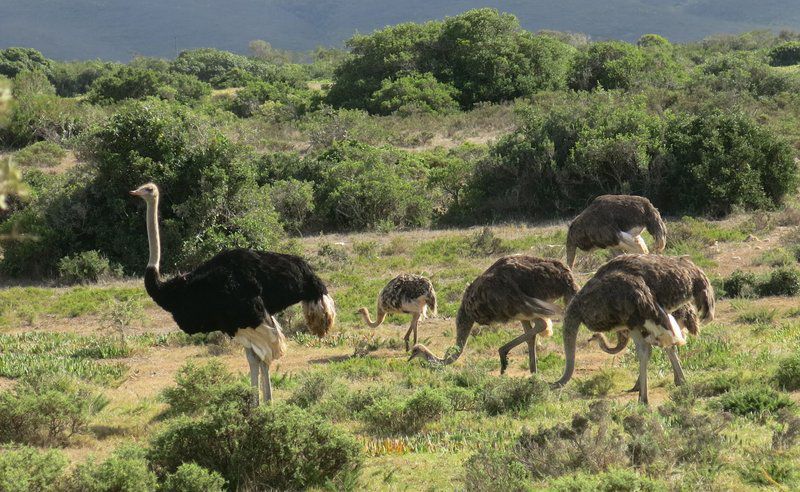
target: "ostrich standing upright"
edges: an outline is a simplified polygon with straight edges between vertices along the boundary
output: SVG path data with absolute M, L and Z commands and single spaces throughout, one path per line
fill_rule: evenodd
M 414 345 L 410 358 L 422 357 L 434 364 L 451 364 L 459 358 L 464 349 L 474 324 L 504 323 L 514 320 L 521 321 L 524 333 L 499 348 L 502 375 L 507 367 L 507 356 L 510 350 L 524 342 L 528 343 L 530 372 L 537 372 L 536 336 L 541 333 L 545 336 L 552 336 L 552 322 L 550 318 L 560 313 L 561 309 L 550 303 L 561 298 L 567 303 L 579 289 L 570 271 L 561 261 L 521 255 L 500 258 L 468 286 L 462 298 L 461 305 L 456 316 L 456 349 L 444 359 L 438 358 L 424 345 Z
M 181 330 L 189 334 L 223 331 L 244 346 L 250 369 L 251 385 L 256 389 L 253 402 L 258 403 L 258 378 L 261 371 L 261 388 L 265 402 L 270 401 L 272 392 L 269 370 L 270 363 L 286 353 L 286 340 L 274 315 L 291 305 L 301 302 L 309 330 L 322 337 L 332 328 L 335 318 L 335 307 L 325 285 L 302 258 L 292 255 L 258 251 L 240 248 L 222 251 L 190 272 L 165 281 L 159 276 L 160 244 L 158 224 L 158 209 L 159 189 L 154 183 L 148 183 L 129 193 L 143 199 L 148 207 L 146 219 L 149 247 L 149 260 L 145 275 L 145 287 L 151 298 L 162 308 L 170 313 Z
M 359 311 L 365 323 L 372 328 L 378 327 L 389 313 L 412 313 L 412 321 L 404 337 L 406 351 L 409 351 L 409 339 L 413 330 L 413 344 L 417 344 L 417 330 L 419 319 L 427 317 L 427 309 L 430 308 L 432 315 L 437 316 L 437 300 L 435 291 L 430 280 L 423 276 L 411 274 L 401 274 L 389 281 L 380 292 L 377 299 L 376 313 L 376 320 L 372 322 L 367 307 L 362 307 Z
M 613 350 L 622 349 L 629 335 L 634 341 L 640 365 L 638 380 L 640 402 L 647 403 L 647 369 L 652 345 L 659 345 L 667 350 L 678 378 L 683 379 L 683 374 L 673 347 L 685 344 L 683 333 L 675 318 L 670 313 L 691 302 L 703 320 L 713 320 L 715 303 L 713 289 L 704 273 L 687 258 L 674 258 L 656 255 L 624 255 L 614 259 L 599 269 L 597 273 L 573 298 L 566 310 L 564 325 L 564 343 L 566 362 L 564 374 L 555 386 L 563 386 L 570 380 L 574 369 L 577 332 L 582 323 L 593 332 L 621 332 L 619 343 Z M 687 328 L 692 328 L 692 316 L 688 314 Z
M 574 267 L 576 249 L 587 251 L 616 247 L 635 253 L 648 253 L 648 248 L 640 235 L 645 228 L 653 237 L 655 242 L 653 248 L 654 252 L 663 252 L 666 242 L 666 227 L 659 212 L 647 198 L 633 195 L 602 195 L 594 199 L 591 204 L 572 221 L 569 226 L 566 243 L 567 264 L 570 268 Z

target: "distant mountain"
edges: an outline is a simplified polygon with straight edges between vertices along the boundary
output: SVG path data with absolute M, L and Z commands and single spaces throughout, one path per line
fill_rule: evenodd
M 486 6 L 516 14 L 526 30 L 551 29 L 586 33 L 595 39 L 615 38 L 632 41 L 645 33 L 659 33 L 674 41 L 696 40 L 715 33 L 732 33 L 757 29 L 800 29 L 800 0 L 580 0 L 513 0 L 509 1 L 439 0 L 73 0 L 0 0 L 0 47 L 23 46 L 38 48 L 47 56 L 58 59 L 79 59 L 96 58 L 126 60 L 137 54 L 171 57 L 179 50 L 198 47 L 212 47 L 244 53 L 250 40 L 263 39 L 282 49 L 307 50 L 319 45 L 339 46 L 356 32 L 367 33 L 384 26 L 409 21 L 422 21 L 455 15 L 471 8 Z

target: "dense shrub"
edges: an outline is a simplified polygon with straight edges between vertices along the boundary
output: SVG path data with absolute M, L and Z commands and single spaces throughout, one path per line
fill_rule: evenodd
M 772 270 L 769 274 L 757 287 L 758 294 L 762 296 L 794 296 L 800 293 L 800 271 L 792 267 L 782 267 Z
M 23 380 L 11 389 L 0 393 L 0 442 L 13 442 L 38 445 L 65 445 L 74 434 L 85 432 L 90 419 L 106 405 L 108 401 L 103 395 L 87 385 L 67 376 L 56 375 L 47 377 L 39 376 Z
M 226 107 L 239 117 L 251 117 L 261 112 L 273 116 L 278 116 L 282 113 L 294 117 L 300 116 L 310 109 L 313 103 L 310 92 L 292 87 L 285 83 L 272 83 L 256 80 L 248 84 L 237 92 Z
M 269 195 L 273 205 L 287 231 L 301 231 L 315 209 L 314 194 L 314 186 L 312 182 L 290 178 L 285 180 L 279 180 L 272 183 L 269 189 Z
M 47 76 L 44 72 L 38 70 L 34 71 L 26 71 L 28 70 L 17 73 L 13 80 L 13 85 L 12 96 L 19 97 L 26 95 L 38 94 L 55 95 L 55 88 L 50 82 Z
M 126 445 L 114 451 L 108 459 L 100 463 L 92 460 L 77 466 L 65 482 L 63 489 L 67 492 L 114 492 L 119 491 L 134 492 L 157 492 L 157 477 L 149 468 L 145 450 L 132 445 Z
M 26 93 L 15 98 L 9 121 L 5 128 L 0 127 L 0 143 L 16 147 L 21 147 L 40 140 L 50 140 L 58 142 L 66 141 L 81 134 L 94 124 L 102 120 L 103 114 L 96 108 L 73 99 L 64 99 L 51 94 L 30 94 Z
M 800 355 L 795 355 L 782 360 L 781 360 L 775 373 L 774 380 L 781 389 L 785 391 L 795 391 L 800 389 Z
M 59 278 L 65 284 L 88 283 L 94 283 L 102 279 L 108 279 L 119 275 L 121 272 L 111 266 L 108 260 L 99 251 L 94 250 L 90 251 L 86 251 L 70 256 L 61 258 L 58 263 Z
M 225 490 L 226 483 L 223 477 L 216 472 L 209 471 L 193 463 L 186 463 L 179 466 L 175 472 L 167 475 L 158 489 L 161 492 L 221 492 Z
M 0 51 L 0 75 L 12 78 L 22 71 L 32 71 L 39 70 L 48 72 L 52 62 L 44 57 L 39 51 L 31 48 L 10 47 Z
M 247 408 L 251 399 L 251 390 L 249 386 L 240 381 L 217 360 L 212 360 L 202 365 L 196 365 L 190 362 L 181 367 L 175 376 L 176 387 L 166 388 L 162 393 L 162 398 L 169 406 L 169 413 L 193 415 L 205 412 L 223 404 L 234 405 L 242 409 Z
M 781 409 L 794 406 L 793 402 L 787 395 L 778 392 L 768 387 L 763 386 L 751 385 L 726 393 L 720 397 L 720 404 L 723 409 L 734 414 L 744 416 L 760 416 L 771 413 L 775 413 Z
M 92 102 L 104 104 L 122 101 L 128 99 L 142 99 L 153 96 L 170 100 L 174 99 L 183 102 L 189 102 L 210 94 L 211 86 L 192 75 L 181 73 L 169 73 L 131 64 L 122 66 L 96 79 L 92 85 L 88 98 Z
M 115 64 L 97 60 L 92 61 L 53 62 L 50 69 L 50 79 L 55 88 L 58 95 L 62 97 L 73 97 L 88 92 L 94 81 L 114 69 Z
M 375 113 L 386 114 L 397 112 L 408 114 L 416 112 L 450 112 L 458 109 L 457 92 L 451 85 L 439 82 L 431 73 L 420 74 L 414 73 L 400 76 L 395 79 L 386 79 L 381 83 L 381 87 L 373 93 L 369 101 L 370 110 Z
M 54 485 L 58 483 L 64 470 L 69 462 L 61 452 L 54 450 L 41 451 L 27 446 L 14 447 L 6 446 L 0 448 L 0 490 L 7 492 L 46 492 L 52 490 Z
M 769 53 L 770 63 L 773 66 L 787 66 L 800 64 L 800 41 L 792 41 L 777 46 L 771 49 Z
M 548 385 L 536 376 L 528 378 L 506 378 L 491 382 L 484 387 L 483 398 L 483 407 L 489 415 L 493 415 L 524 410 L 534 403 L 545 401 L 549 394 Z
M 259 408 L 250 414 L 243 414 L 240 409 L 231 406 L 219 407 L 199 419 L 180 417 L 169 422 L 164 430 L 153 439 L 151 451 L 151 462 L 162 473 L 172 472 L 185 463 L 193 462 L 202 467 L 219 473 L 227 480 L 230 488 L 270 487 L 278 489 L 296 489 L 318 486 L 342 473 L 358 469 L 361 463 L 360 446 L 353 437 L 296 407 L 287 405 L 274 405 Z
M 59 165 L 61 161 L 66 155 L 65 149 L 56 143 L 48 141 L 41 141 L 30 145 L 17 152 L 14 156 L 15 161 L 22 166 L 41 167 L 51 167 Z
M 754 272 L 746 272 L 739 270 L 737 270 L 723 280 L 723 288 L 726 296 L 733 297 L 754 297 L 756 294 L 756 287 L 758 283 L 758 278 Z
M 666 484 L 639 474 L 632 470 L 618 468 L 614 468 L 599 474 L 581 473 L 556 479 L 551 484 L 552 490 L 560 492 L 656 492 L 670 490 Z
M 408 399 L 388 398 L 378 400 L 364 409 L 362 418 L 374 433 L 385 434 L 404 434 L 408 435 L 418 433 L 429 423 L 439 420 L 451 407 L 450 400 L 440 392 L 433 389 L 425 388 L 418 391 Z
M 464 476 L 462 480 L 465 490 L 469 491 L 508 492 L 526 491 L 530 489 L 530 476 L 526 468 L 509 453 L 490 449 L 483 449 L 466 460 L 464 464 Z

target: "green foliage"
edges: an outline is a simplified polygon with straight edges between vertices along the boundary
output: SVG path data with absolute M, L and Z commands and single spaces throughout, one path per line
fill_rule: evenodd
M 68 463 L 67 458 L 60 452 L 52 449 L 41 451 L 29 446 L 2 446 L 0 450 L 0 490 L 7 492 L 46 492 L 52 490 L 54 485 L 57 484 Z
M 504 492 L 510 492 L 525 491 L 530 489 L 530 476 L 526 468 L 509 454 L 489 448 L 481 450 L 466 460 L 464 464 L 464 475 L 462 479 L 465 489 L 469 491 Z
M 19 147 L 27 145 L 40 140 L 65 141 L 80 135 L 92 125 L 102 119 L 102 114 L 94 107 L 84 104 L 77 100 L 60 98 L 54 95 L 45 93 L 24 93 L 15 98 L 8 124 L 0 127 L 0 143 Z
M 800 64 L 800 41 L 790 41 L 772 48 L 769 52 L 770 64 L 773 66 L 787 66 Z
M 132 445 L 127 445 L 115 450 L 107 460 L 101 463 L 92 460 L 77 466 L 66 481 L 63 488 L 65 492 L 156 492 L 158 488 L 156 475 L 149 469 L 145 450 Z
M 218 361 L 214 359 L 203 365 L 196 365 L 190 362 L 181 367 L 175 376 L 176 386 L 165 389 L 162 393 L 162 398 L 169 406 L 169 413 L 173 415 L 181 414 L 190 415 L 196 415 L 225 404 L 234 405 L 242 409 L 247 408 L 251 400 L 251 388 L 239 380 Z
M 787 395 L 778 392 L 766 386 L 756 385 L 749 385 L 724 394 L 720 398 L 720 406 L 724 410 L 740 416 L 755 416 L 760 417 L 766 414 L 776 413 L 783 408 L 787 408 L 794 407 L 794 403 Z
M 203 417 L 196 419 L 181 417 L 169 421 L 165 429 L 153 439 L 150 455 L 152 464 L 162 473 L 172 472 L 184 463 L 194 462 L 199 466 L 219 473 L 227 480 L 231 489 L 248 488 L 266 484 L 279 489 L 296 489 L 318 486 L 342 473 L 359 469 L 361 462 L 360 447 L 353 437 L 296 407 L 288 405 L 274 405 L 255 409 L 252 413 L 242 413 L 241 409 L 229 406 L 216 407 Z
M 772 270 L 768 276 L 757 288 L 759 295 L 764 296 L 794 296 L 800 293 L 800 270 L 792 267 L 783 267 Z
M 107 259 L 98 251 L 93 250 L 91 251 L 86 251 L 67 257 L 61 258 L 58 263 L 59 278 L 64 284 L 90 283 L 94 283 L 102 279 L 108 279 L 119 275 L 120 272 L 113 268 Z
M 773 378 L 777 385 L 784 391 L 795 391 L 800 389 L 800 355 L 794 355 L 780 361 Z
M 383 79 L 380 88 L 373 93 L 369 101 L 369 107 L 372 112 L 380 114 L 390 114 L 396 112 L 403 114 L 411 114 L 417 112 L 451 112 L 458 109 L 457 92 L 451 85 L 439 82 L 432 73 L 421 74 L 417 73 L 411 73 L 406 75 L 402 75 L 395 79 Z
M 270 185 L 269 194 L 272 204 L 279 216 L 282 224 L 287 231 L 301 231 L 315 209 L 314 194 L 314 183 L 290 178 L 276 181 Z
M 144 99 L 148 97 L 157 96 L 163 99 L 175 99 L 182 102 L 187 102 L 198 99 L 211 93 L 211 87 L 190 74 L 161 72 L 148 68 L 131 64 L 121 66 L 113 71 L 99 77 L 92 84 L 88 99 L 94 103 L 105 104 L 122 101 L 128 99 Z
M 59 165 L 61 161 L 66 155 L 65 149 L 56 143 L 48 141 L 41 141 L 32 144 L 17 152 L 14 156 L 15 160 L 22 166 L 39 167 L 51 167 Z
M 225 489 L 226 482 L 222 476 L 217 472 L 209 471 L 193 463 L 184 463 L 178 467 L 176 471 L 167 475 L 163 482 L 158 488 L 159 492 L 223 492 Z
M 607 395 L 614 386 L 614 372 L 607 370 L 603 370 L 591 377 L 578 382 L 577 389 L 581 395 L 589 397 L 602 397 Z
M 9 78 L 14 78 L 19 72 L 40 70 L 46 72 L 48 71 L 52 62 L 44 57 L 39 51 L 31 48 L 11 47 L 0 50 L 0 74 Z
M 58 95 L 62 97 L 73 97 L 88 92 L 94 81 L 114 69 L 115 63 L 103 62 L 98 60 L 88 61 L 52 62 L 50 70 L 50 79 L 55 88 Z
M 26 70 L 18 73 L 13 80 L 13 89 L 12 93 L 15 97 L 19 97 L 23 95 L 40 94 L 51 95 L 55 95 L 55 88 L 49 81 L 47 76 L 44 72 L 39 70 L 31 71 Z
M 108 401 L 104 396 L 87 385 L 67 376 L 51 376 L 25 379 L 11 389 L 0 393 L 0 442 L 13 442 L 36 445 L 65 445 L 73 435 L 85 432 L 90 419 L 106 405 Z
M 388 398 L 378 399 L 364 409 L 362 417 L 368 427 L 373 433 L 382 434 L 402 434 L 409 435 L 418 433 L 428 424 L 438 420 L 451 409 L 450 400 L 439 391 L 433 389 L 425 388 L 418 391 L 408 399 L 394 398 Z
M 529 378 L 504 378 L 488 382 L 484 388 L 482 406 L 489 415 L 495 415 L 522 411 L 534 404 L 546 401 L 549 395 L 548 385 L 538 377 L 533 376 Z
M 736 270 L 729 276 L 724 279 L 723 284 L 724 294 L 730 297 L 754 297 L 756 293 L 758 279 L 755 273 L 749 272 L 745 272 L 740 270 Z
M 590 474 L 582 473 L 564 477 L 554 480 L 552 484 L 552 489 L 561 492 L 653 492 L 670 490 L 667 485 L 651 478 L 639 474 L 634 471 L 620 468 L 614 468 L 609 471 L 597 474 Z

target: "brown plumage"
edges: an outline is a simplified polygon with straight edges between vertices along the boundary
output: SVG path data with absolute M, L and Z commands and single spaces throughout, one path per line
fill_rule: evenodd
M 387 314 L 394 313 L 405 313 L 412 314 L 412 320 L 404 339 L 407 352 L 409 348 L 409 338 L 412 332 L 415 345 L 417 341 L 417 327 L 420 318 L 427 318 L 428 307 L 434 317 L 437 313 L 437 300 L 434 288 L 430 280 L 420 275 L 408 274 L 401 274 L 389 281 L 378 295 L 376 308 L 377 314 L 376 320 L 372 322 L 367 307 L 362 307 L 359 311 L 365 323 L 374 328 L 380 325 L 384 320 Z
M 551 303 L 558 299 L 563 299 L 566 305 L 578 289 L 571 272 L 561 261 L 521 255 L 500 258 L 469 285 L 463 295 L 461 305 L 456 316 L 456 349 L 443 359 L 436 357 L 424 345 L 415 345 L 410 358 L 421 357 L 438 364 L 450 364 L 459 358 L 464 349 L 474 324 L 488 325 L 494 323 L 504 323 L 515 320 L 521 322 L 524 333 L 500 348 L 501 374 L 506 369 L 508 351 L 524 342 L 528 343 L 531 372 L 536 372 L 536 335 L 542 333 L 547 336 L 552 335 L 552 323 L 549 319 L 562 310 Z M 533 320 L 536 327 L 530 325 Z
M 635 253 L 647 253 L 648 249 L 640 234 L 645 228 L 654 238 L 653 252 L 662 252 L 666 243 L 666 227 L 659 212 L 647 198 L 631 195 L 603 195 L 594 199 L 592 203 L 569 224 L 566 246 L 567 254 L 567 266 L 574 268 L 576 249 L 587 251 L 616 247 Z
M 713 319 L 715 302 L 713 288 L 704 273 L 687 258 L 675 258 L 657 255 L 623 255 L 612 260 L 598 270 L 597 274 L 580 290 L 567 307 L 564 325 L 564 341 L 566 364 L 564 375 L 555 385 L 562 386 L 568 382 L 574 370 L 576 339 L 579 326 L 584 323 L 593 332 L 619 332 L 618 346 L 609 348 L 615 352 L 623 349 L 629 335 L 634 340 L 640 362 L 639 383 L 640 402 L 647 403 L 647 389 L 646 372 L 652 345 L 660 345 L 668 352 L 678 382 L 685 380 L 673 346 L 685 344 L 681 327 L 669 311 L 677 311 L 686 329 L 697 334 L 698 322 L 694 308 L 705 321 Z M 694 309 L 688 310 L 681 308 L 690 303 Z

